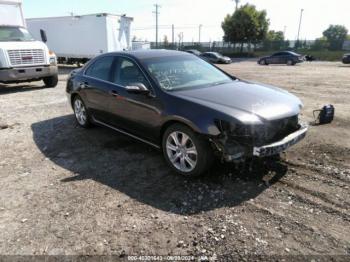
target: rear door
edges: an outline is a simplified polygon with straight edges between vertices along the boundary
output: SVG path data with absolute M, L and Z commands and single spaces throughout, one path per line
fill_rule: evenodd
M 276 53 L 271 56 L 269 63 L 274 64 L 279 64 L 280 62 L 280 58 L 281 60 L 282 53 L 278 52 L 280 53 Z
M 280 64 L 286 64 L 288 60 L 291 60 L 289 59 L 293 60 L 293 58 L 290 53 L 286 52 L 281 52 L 281 55 L 279 61 Z
M 115 64 L 115 60 L 114 56 L 105 56 L 98 59 L 85 70 L 83 78 L 81 78 L 79 83 L 84 101 L 94 117 L 98 120 L 104 121 L 108 121 L 109 115 L 108 101 L 113 87 L 111 82 L 112 76 L 112 70 Z

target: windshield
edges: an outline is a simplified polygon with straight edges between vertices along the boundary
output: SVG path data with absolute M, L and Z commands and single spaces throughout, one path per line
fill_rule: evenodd
M 187 89 L 196 87 L 216 85 L 233 81 L 231 78 L 210 64 L 197 57 L 189 56 L 176 56 L 174 57 L 168 57 L 145 60 L 146 67 L 153 77 L 155 78 L 162 89 L 172 91 L 170 90 Z
M 211 53 L 218 57 L 222 57 L 222 55 L 221 54 L 216 52 L 213 52 Z
M 0 26 L 0 40 L 1 42 L 20 41 L 34 41 L 34 39 L 31 35 L 25 28 L 19 27 L 8 27 Z

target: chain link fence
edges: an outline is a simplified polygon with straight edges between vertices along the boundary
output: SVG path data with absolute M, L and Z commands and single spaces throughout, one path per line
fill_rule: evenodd
M 202 52 L 218 52 L 233 57 L 255 57 L 267 53 L 271 53 L 280 51 L 291 50 L 306 54 L 316 54 L 316 56 L 322 59 L 324 57 L 325 60 L 338 60 L 346 51 L 350 51 L 350 41 L 336 41 L 314 40 L 292 41 L 287 40 L 285 41 L 264 41 L 256 43 L 236 43 L 214 42 L 201 42 L 203 43 L 189 42 L 163 43 L 158 43 L 158 45 L 154 42 L 151 43 L 151 49 L 161 49 L 184 50 L 195 49 Z M 330 55 L 334 56 L 333 58 L 329 57 Z

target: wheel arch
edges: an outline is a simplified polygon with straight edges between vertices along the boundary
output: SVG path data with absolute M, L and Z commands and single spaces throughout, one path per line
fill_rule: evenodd
M 216 136 L 221 133 L 220 132 L 218 128 L 214 125 L 204 124 L 201 125 L 203 126 L 198 126 L 194 123 L 186 119 L 179 117 L 175 117 L 168 119 L 162 124 L 159 135 L 160 141 L 161 143 L 164 134 L 168 127 L 175 124 L 181 124 L 191 129 L 196 133 L 200 135 L 207 136 Z
M 76 93 L 72 93 L 70 97 L 70 103 L 73 109 L 73 105 L 74 99 L 78 96 L 80 96 Z

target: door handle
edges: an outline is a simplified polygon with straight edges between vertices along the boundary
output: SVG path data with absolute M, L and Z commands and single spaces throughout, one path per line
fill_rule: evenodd
M 109 93 L 113 96 L 115 97 L 119 96 L 119 93 L 117 91 L 113 90 L 112 89 Z
M 84 82 L 80 84 L 80 88 L 86 88 L 90 87 L 88 82 L 84 81 L 86 82 Z

